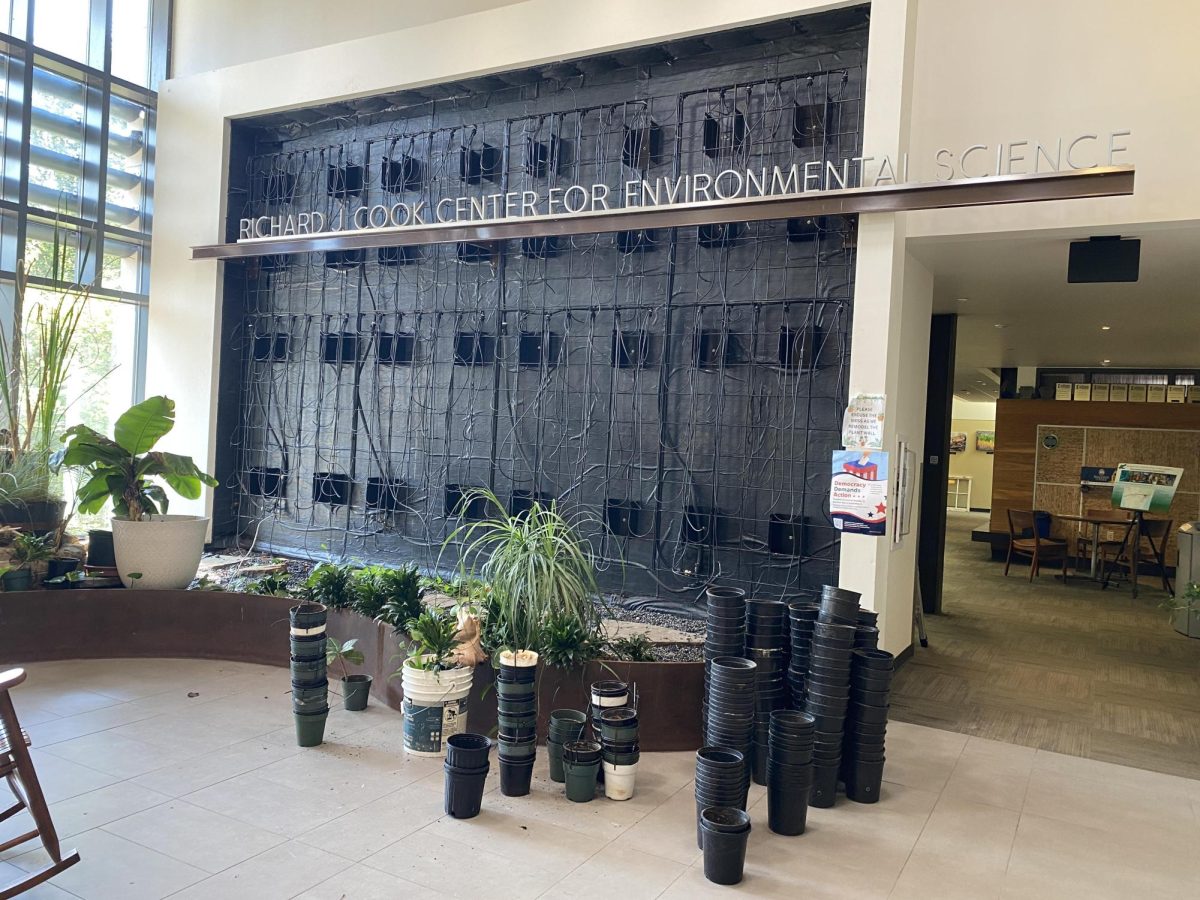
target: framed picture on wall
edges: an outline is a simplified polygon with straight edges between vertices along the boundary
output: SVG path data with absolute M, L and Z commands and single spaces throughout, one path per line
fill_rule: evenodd
M 949 449 L 949 453 L 960 453 L 965 451 L 967 446 L 967 434 L 964 432 L 950 432 Z
M 976 432 L 976 439 L 975 446 L 977 451 L 988 453 L 994 453 L 995 447 L 995 431 L 981 431 Z

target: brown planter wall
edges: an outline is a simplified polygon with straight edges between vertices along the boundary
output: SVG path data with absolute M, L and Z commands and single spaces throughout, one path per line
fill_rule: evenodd
M 288 611 L 295 599 L 226 592 L 127 590 L 0 592 L 0 665 L 64 659 L 140 657 L 223 659 L 284 667 L 288 665 Z M 542 667 L 539 684 L 540 731 L 544 737 L 549 711 L 563 707 L 586 709 L 588 687 L 593 681 L 616 677 L 638 685 L 639 697 L 642 750 L 691 750 L 701 746 L 699 718 L 703 688 L 703 663 L 668 663 L 592 662 L 582 674 Z M 400 640 L 389 627 L 343 610 L 330 610 L 328 632 L 340 641 L 356 636 L 366 659 L 358 671 L 373 675 L 372 695 L 398 711 L 402 698 L 401 679 L 389 677 L 400 667 Z M 477 668 L 470 698 L 469 724 L 472 731 L 493 733 L 496 725 L 496 706 L 492 668 L 486 662 Z M 341 677 L 338 666 L 330 677 Z

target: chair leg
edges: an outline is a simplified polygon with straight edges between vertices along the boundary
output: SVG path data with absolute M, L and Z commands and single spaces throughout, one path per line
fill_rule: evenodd
M 73 852 L 72 854 L 30 875 L 23 880 L 0 888 L 0 900 L 10 900 L 44 882 L 80 861 L 79 852 Z
M 1038 573 L 1039 565 L 1039 556 L 1036 546 L 1031 558 L 1029 580 L 1030 584 Z
M 1013 554 L 1013 549 L 1010 537 L 1010 544 L 1008 550 L 1003 576 L 1008 576 Z

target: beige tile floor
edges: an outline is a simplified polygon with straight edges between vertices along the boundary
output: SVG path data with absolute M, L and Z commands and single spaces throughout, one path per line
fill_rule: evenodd
M 736 890 L 706 883 L 695 844 L 691 754 L 644 754 L 634 800 L 570 804 L 547 778 L 543 752 L 529 798 L 503 798 L 492 775 L 481 816 L 464 822 L 443 817 L 441 761 L 409 758 L 402 752 L 400 716 L 378 705 L 362 713 L 332 712 L 325 745 L 304 751 L 294 746 L 285 671 L 266 667 L 190 660 L 121 660 L 37 664 L 14 697 L 36 745 L 36 762 L 66 846 L 78 848 L 84 860 L 27 897 L 120 900 L 144 898 L 301 898 L 365 900 L 422 897 L 686 898 L 692 900 L 736 892 L 755 897 L 1096 898 L 1200 897 L 1200 782 L 902 723 L 891 725 L 882 802 L 868 807 L 841 800 L 834 809 L 811 811 L 806 835 L 787 839 L 767 831 L 764 790 L 751 789 L 752 832 L 744 883 Z M 0 855 L 0 886 L 44 861 L 41 849 Z M 26 823 L 0 822 L 0 843 Z

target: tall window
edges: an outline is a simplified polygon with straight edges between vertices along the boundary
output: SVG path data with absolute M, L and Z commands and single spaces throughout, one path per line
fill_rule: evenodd
M 52 301 L 54 288 L 62 282 L 91 285 L 90 298 L 79 328 L 77 366 L 69 381 L 67 418 L 107 430 L 115 416 L 143 394 L 146 321 L 153 183 L 156 89 L 166 71 L 169 0 L 0 0 L 0 326 L 11 333 L 17 260 L 24 260 L 29 286 L 23 318 L 29 323 L 29 307 Z

